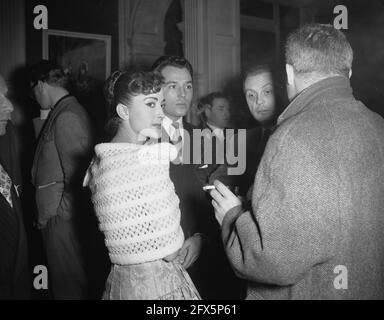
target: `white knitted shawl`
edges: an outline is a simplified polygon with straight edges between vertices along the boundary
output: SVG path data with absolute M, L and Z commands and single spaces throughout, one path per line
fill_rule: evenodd
M 149 145 L 141 145 L 126 143 L 105 143 L 95 146 L 95 157 L 84 180 L 84 185 L 89 185 L 92 192 L 92 200 L 99 222 L 100 230 L 105 234 L 105 241 L 112 263 L 122 265 L 135 264 L 152 261 L 163 258 L 181 248 L 184 240 L 184 235 L 180 225 L 180 218 L 179 201 L 169 176 L 170 161 L 178 155 L 174 146 L 168 143 L 161 143 Z

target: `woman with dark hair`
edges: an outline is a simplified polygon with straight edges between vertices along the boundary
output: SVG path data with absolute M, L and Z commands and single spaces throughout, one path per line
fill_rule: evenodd
M 112 268 L 106 283 L 103 299 L 134 300 L 161 299 L 201 299 L 187 272 L 175 258 L 184 241 L 184 236 L 180 224 L 179 200 L 169 176 L 169 162 L 177 156 L 177 151 L 174 146 L 168 143 L 157 143 L 161 132 L 161 122 L 164 116 L 162 109 L 164 103 L 162 77 L 156 73 L 144 72 L 125 73 L 117 72 L 110 77 L 107 88 L 109 108 L 109 118 L 106 129 L 113 138 L 110 142 L 96 145 L 94 159 L 89 168 L 84 183 L 92 190 L 92 199 L 112 264 Z

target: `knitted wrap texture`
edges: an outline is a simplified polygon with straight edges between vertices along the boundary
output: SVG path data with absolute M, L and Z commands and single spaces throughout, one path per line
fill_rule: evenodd
M 184 241 L 184 235 L 180 225 L 180 217 L 179 200 L 175 192 L 174 186 L 169 176 L 170 161 L 178 155 L 174 146 L 168 143 L 160 143 L 149 145 L 139 145 L 127 143 L 104 143 L 96 145 L 95 150 L 96 155 L 85 179 L 92 192 L 92 200 L 99 223 L 100 230 L 104 233 L 106 246 L 112 263 L 122 265 L 137 264 L 161 259 L 181 248 Z

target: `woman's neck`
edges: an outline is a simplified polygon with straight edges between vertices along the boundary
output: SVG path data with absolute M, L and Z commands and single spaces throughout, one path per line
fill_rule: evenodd
M 123 128 L 120 126 L 116 134 L 112 139 L 111 142 L 116 143 L 126 143 L 139 144 L 143 144 L 143 142 L 141 141 L 139 141 L 138 137 L 133 131 L 126 128 Z

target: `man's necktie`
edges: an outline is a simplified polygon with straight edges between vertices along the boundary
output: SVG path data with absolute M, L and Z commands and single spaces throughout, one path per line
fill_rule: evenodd
M 171 143 L 177 148 L 178 154 L 177 158 L 173 161 L 174 164 L 178 164 L 181 162 L 182 148 L 182 138 L 181 133 L 180 126 L 178 122 L 172 122 L 172 125 L 174 129 L 174 133 L 172 135 L 171 139 Z
M 1 164 L 0 165 L 0 192 L 5 198 L 11 207 L 13 207 L 12 199 L 11 194 L 12 182 L 8 174 L 5 170 Z

